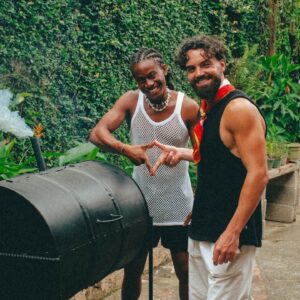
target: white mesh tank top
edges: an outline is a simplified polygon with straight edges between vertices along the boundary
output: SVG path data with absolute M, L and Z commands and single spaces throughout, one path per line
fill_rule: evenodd
M 150 214 L 153 218 L 153 225 L 182 225 L 185 218 L 192 211 L 193 195 L 190 179 L 188 172 L 188 161 L 181 161 L 178 165 L 172 168 L 161 164 L 154 177 L 150 175 L 146 165 L 134 166 L 133 177 L 140 187 L 144 195 L 148 205 Z M 186 147 L 188 142 L 189 136 L 188 131 L 181 117 L 181 110 L 184 94 L 179 92 L 177 97 L 175 110 L 171 116 L 160 122 L 153 121 L 146 112 L 144 106 L 144 97 L 143 92 L 139 91 L 138 101 L 131 123 L 130 135 L 132 144 L 146 144 L 151 142 L 155 139 L 162 143 L 179 147 Z M 155 163 L 161 152 L 157 146 L 147 151 L 151 164 Z

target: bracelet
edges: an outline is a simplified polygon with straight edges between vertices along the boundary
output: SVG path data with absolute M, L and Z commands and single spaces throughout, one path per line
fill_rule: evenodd
M 120 150 L 120 154 L 123 154 L 124 152 L 124 150 L 126 145 L 127 144 L 123 143 Z

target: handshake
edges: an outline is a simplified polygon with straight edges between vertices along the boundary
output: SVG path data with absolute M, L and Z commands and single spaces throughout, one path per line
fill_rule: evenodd
M 182 153 L 185 148 L 179 148 L 172 146 L 162 144 L 156 140 L 155 140 L 150 143 L 143 145 L 127 145 L 123 146 L 122 150 L 122 154 L 126 156 L 136 165 L 145 164 L 151 176 L 154 176 L 159 167 L 163 164 L 172 167 L 176 166 L 183 158 Z M 161 153 L 154 165 L 151 165 L 149 157 L 146 150 L 153 148 L 154 146 L 158 147 L 161 151 Z

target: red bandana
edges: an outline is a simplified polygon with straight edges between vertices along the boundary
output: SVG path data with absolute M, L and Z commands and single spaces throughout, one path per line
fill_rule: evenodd
M 200 145 L 203 133 L 203 124 L 206 118 L 206 114 L 212 107 L 213 106 L 204 99 L 201 100 L 200 111 L 200 121 L 195 125 L 194 129 L 194 133 L 195 143 L 193 149 L 193 158 L 195 163 L 197 164 L 199 163 L 201 159 L 200 154 Z M 233 90 L 235 90 L 234 86 L 230 85 L 231 84 L 226 84 L 219 89 L 214 100 L 214 105 L 219 102 L 228 94 Z

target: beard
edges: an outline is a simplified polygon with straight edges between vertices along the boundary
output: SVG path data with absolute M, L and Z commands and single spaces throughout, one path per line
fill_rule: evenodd
M 214 76 L 210 78 L 212 79 L 211 83 L 200 88 L 198 87 L 197 86 L 198 81 L 202 79 L 197 78 L 192 82 L 192 86 L 196 94 L 201 98 L 212 100 L 214 99 L 221 84 L 221 78 Z

